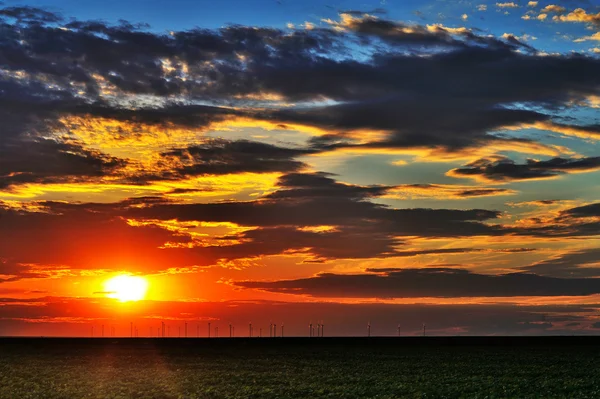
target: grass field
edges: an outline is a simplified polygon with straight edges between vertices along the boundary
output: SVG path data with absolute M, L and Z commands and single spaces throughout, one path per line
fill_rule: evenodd
M 0 339 L 0 398 L 321 398 L 587 398 L 600 398 L 600 340 L 592 337 L 539 339 L 429 338 L 408 338 L 229 339 Z

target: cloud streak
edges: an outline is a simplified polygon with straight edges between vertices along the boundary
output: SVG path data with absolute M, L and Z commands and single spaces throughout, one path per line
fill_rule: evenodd
M 579 278 L 571 279 L 538 276 L 534 274 L 518 273 L 499 275 L 484 275 L 471 272 L 463 269 L 433 268 L 429 269 L 405 269 L 389 270 L 377 273 L 377 269 L 367 270 L 373 273 L 356 275 L 322 274 L 313 278 L 267 282 L 251 281 L 235 282 L 238 287 L 264 290 L 297 295 L 308 295 L 317 297 L 350 298 L 403 298 L 426 297 L 501 297 L 524 296 L 576 296 L 596 294 L 600 292 L 600 280 Z
M 504 182 L 530 180 L 548 179 L 555 178 L 568 173 L 578 173 L 591 172 L 600 170 L 600 157 L 594 157 L 574 159 L 556 158 L 544 161 L 528 159 L 525 164 L 518 164 L 509 158 L 503 157 L 497 157 L 493 159 L 481 159 L 471 163 L 463 167 L 450 170 L 447 174 L 452 177 L 463 178 L 469 178 L 486 182 Z

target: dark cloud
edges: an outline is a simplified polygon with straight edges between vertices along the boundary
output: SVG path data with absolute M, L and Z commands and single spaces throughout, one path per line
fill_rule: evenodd
M 330 259 L 346 259 L 379 258 L 391 256 L 395 256 L 395 246 L 400 245 L 401 241 L 390 235 L 380 232 L 375 229 L 344 227 L 334 231 L 320 232 L 298 230 L 294 228 L 276 227 L 251 230 L 231 238 L 239 239 L 243 241 L 238 245 L 228 247 L 206 248 L 198 250 L 199 255 L 210 253 L 214 258 L 227 259 L 249 258 L 286 253 L 296 253 L 305 255 L 307 261 L 322 261 Z
M 382 8 L 374 8 L 376 9 L 366 10 L 340 10 L 339 13 L 342 14 L 346 14 L 358 17 L 360 17 L 366 14 L 369 15 L 374 15 L 379 14 L 383 15 L 388 13 L 386 9 Z
M 231 222 L 247 226 L 276 227 L 288 226 L 293 227 L 329 225 L 363 229 L 370 232 L 376 231 L 387 236 L 410 235 L 445 236 L 460 236 L 464 235 L 495 234 L 496 228 L 483 222 L 500 217 L 500 212 L 480 209 L 460 210 L 438 209 L 395 209 L 366 200 L 384 194 L 390 187 L 380 186 L 361 186 L 339 183 L 324 173 L 293 173 L 284 176 L 279 180 L 280 189 L 256 201 L 200 204 L 175 204 L 161 203 L 146 207 L 128 209 L 123 213 L 129 217 L 145 219 L 176 219 L 182 221 L 200 220 L 214 222 Z
M 259 173 L 266 172 L 291 172 L 306 166 L 302 162 L 295 160 L 298 156 L 310 154 L 308 150 L 279 147 L 269 144 L 244 140 L 232 141 L 220 139 L 213 139 L 204 144 L 191 146 L 184 149 L 176 149 L 160 154 L 166 162 L 176 162 L 169 172 L 178 177 L 191 175 L 236 173 L 249 172 Z
M 42 9 L 26 6 L 22 6 L 18 7 L 7 7 L 0 10 L 0 18 L 7 18 L 16 20 L 19 23 L 30 23 L 34 24 L 45 23 L 55 23 L 60 22 L 64 19 L 59 15 Z M 0 3 L 1 6 L 5 3 Z
M 448 172 L 449 176 L 470 178 L 496 182 L 504 182 L 534 179 L 543 179 L 556 177 L 566 173 L 571 173 L 591 171 L 600 169 L 600 157 L 576 158 L 577 159 L 554 158 L 549 160 L 543 161 L 528 159 L 525 164 L 518 164 L 506 157 L 497 157 L 492 159 L 481 159 L 471 163 L 463 167 L 454 169 Z
M 12 282 L 17 281 L 24 279 L 35 278 L 43 278 L 48 277 L 48 275 L 38 270 L 34 270 L 33 266 L 27 265 L 18 264 L 11 262 L 7 261 L 0 258 L 0 283 Z
M 565 253 L 555 257 L 541 261 L 521 269 L 525 271 L 542 275 L 563 278 L 577 278 L 600 277 L 600 249 L 587 249 Z
M 391 46 L 420 46 L 460 48 L 482 45 L 492 48 L 499 48 L 515 50 L 519 48 L 535 51 L 532 47 L 520 41 L 513 36 L 504 41 L 488 36 L 481 36 L 466 28 L 449 28 L 439 25 L 422 26 L 418 25 L 412 25 L 385 19 L 381 19 L 369 13 L 354 12 L 341 13 L 342 21 L 338 22 L 328 20 L 327 22 L 339 29 L 343 29 L 356 34 L 363 40 L 378 38 Z
M 461 197 L 474 197 L 494 195 L 508 193 L 508 191 L 504 189 L 494 188 L 482 188 L 478 189 L 464 189 L 457 194 Z
M 583 206 L 560 210 L 557 215 L 547 218 L 532 217 L 525 220 L 527 227 L 514 227 L 505 229 L 505 233 L 512 233 L 520 235 L 527 235 L 543 237 L 589 237 L 591 238 L 600 234 L 600 222 L 593 217 L 600 215 L 600 204 L 591 204 Z
M 4 189 L 10 186 L 25 183 L 73 182 L 82 181 L 88 182 L 95 178 L 107 176 L 126 166 L 127 162 L 124 160 L 108 156 L 98 151 L 86 149 L 76 143 L 70 143 L 46 139 L 42 139 L 28 142 L 16 141 L 12 143 L 0 143 L 0 189 Z
M 590 295 L 600 293 L 600 280 L 596 279 L 574 278 L 570 279 L 540 276 L 535 274 L 517 273 L 498 275 L 487 275 L 477 274 L 463 269 L 435 268 L 430 269 L 399 269 L 381 274 L 342 275 L 330 274 L 322 274 L 318 276 L 304 279 L 266 282 L 254 281 L 236 281 L 235 286 L 298 295 L 308 295 L 318 297 L 351 298 L 403 298 L 426 297 L 501 297 L 524 296 L 571 296 Z
M 275 199 L 308 199 L 320 197 L 325 198 L 331 198 L 338 197 L 353 200 L 357 200 L 380 196 L 384 194 L 392 188 L 392 186 L 360 186 L 340 183 L 333 179 L 333 175 L 321 172 L 312 174 L 306 173 L 293 173 L 287 174 L 280 178 L 278 182 L 280 189 L 266 196 L 266 198 Z
M 587 217 L 600 216 L 600 203 L 596 203 L 578 207 L 572 208 L 561 212 L 561 215 L 569 217 Z
M 40 139 L 28 141 L 14 141 L 0 144 L 0 190 L 26 183 L 58 183 L 91 182 L 102 183 L 102 177 L 111 177 L 113 181 L 130 184 L 146 184 L 153 181 L 168 180 L 179 180 L 192 176 L 246 173 L 292 172 L 306 167 L 305 163 L 295 160 L 299 156 L 310 154 L 311 150 L 286 148 L 268 144 L 243 140 L 234 141 L 221 139 L 207 140 L 203 143 L 185 148 L 174 149 L 161 153 L 156 163 L 144 165 L 135 162 L 108 156 L 98 151 L 84 148 L 79 144 L 61 140 Z M 176 190 L 175 194 L 183 192 Z M 125 170 L 126 165 L 131 168 Z
M 460 99 L 465 94 L 456 94 L 459 99 L 439 98 L 446 93 L 444 86 L 436 88 L 437 93 L 431 95 L 415 87 L 397 90 L 410 92 L 410 95 L 387 96 L 379 100 L 368 100 L 299 111 L 295 110 L 284 110 L 256 115 L 260 118 L 270 119 L 285 123 L 307 124 L 325 129 L 345 132 L 316 138 L 312 143 L 315 149 L 323 151 L 342 148 L 361 149 L 418 148 L 434 148 L 438 146 L 447 150 L 457 150 L 472 146 L 479 146 L 495 143 L 505 143 L 526 144 L 530 141 L 511 140 L 493 135 L 489 132 L 505 126 L 511 126 L 545 120 L 547 116 L 533 111 L 505 109 L 493 107 L 487 108 L 484 103 L 476 100 L 476 95 L 471 99 Z M 359 129 L 389 132 L 387 139 L 366 143 L 357 143 L 351 134 Z M 408 58 L 405 62 L 398 62 L 397 67 L 389 66 L 394 69 L 403 68 L 414 60 Z M 376 76 L 384 72 L 373 68 L 372 74 Z M 363 93 L 373 90 L 373 87 L 365 87 Z M 431 83 L 421 81 L 420 84 L 427 86 Z M 401 81 L 407 77 L 396 76 Z M 344 87 L 342 82 L 337 88 Z M 415 70 L 421 66 L 414 65 Z M 385 91 L 393 89 L 388 86 Z M 442 86 L 448 82 L 440 82 Z M 429 118 L 433 114 L 437 118 Z M 390 76 L 392 83 L 395 79 Z M 427 69 L 431 66 L 422 66 Z
M 370 65 L 349 61 L 336 63 L 325 61 L 303 71 L 300 65 L 296 70 L 293 82 L 304 81 L 303 91 L 313 87 L 321 94 L 345 102 L 341 104 L 302 110 L 280 110 L 260 115 L 284 123 L 303 123 L 338 132 L 315 140 L 314 146 L 321 149 L 349 148 L 384 148 L 440 147 L 454 149 L 498 143 L 528 144 L 528 140 L 517 140 L 499 136 L 493 132 L 504 127 L 550 120 L 550 115 L 538 111 L 547 107 L 549 111 L 573 96 L 580 98 L 595 93 L 599 82 L 598 61 L 580 55 L 548 57 L 520 54 L 512 51 L 483 48 L 470 48 L 422 57 L 393 54 L 377 55 Z M 366 143 L 357 143 L 350 133 L 360 129 L 384 130 L 390 133 L 387 139 Z M 287 71 L 271 70 L 268 79 L 278 79 L 272 89 L 284 90 L 291 78 L 283 76 Z M 538 112 L 510 107 L 517 102 L 537 105 Z M 595 81 L 587 89 L 581 79 Z M 557 82 L 557 86 L 547 85 L 547 81 Z M 574 76 L 579 69 L 585 75 Z
M 198 29 L 161 34 L 124 22 L 112 25 L 97 21 L 62 21 L 61 17 L 31 8 L 4 9 L 3 35 L 0 44 L 0 63 L 8 72 L 0 81 L 1 85 L 12 85 L 20 90 L 2 91 L 2 100 L 20 109 L 21 115 L 10 117 L 7 129 L 30 133 L 39 121 L 49 129 L 64 115 L 106 116 L 129 121 L 178 124 L 189 127 L 205 127 L 213 121 L 238 116 L 269 120 L 278 123 L 297 123 L 318 126 L 331 132 L 327 139 L 313 142 L 318 150 L 327 150 L 341 147 L 392 148 L 433 147 L 448 150 L 505 142 L 526 143 L 530 141 L 501 138 L 493 132 L 504 127 L 549 120 L 553 108 L 597 93 L 600 82 L 600 60 L 578 54 L 541 56 L 513 38 L 507 41 L 477 34 L 468 30 L 410 25 L 371 17 L 351 18 L 343 33 L 331 28 L 294 31 L 232 25 L 218 30 Z M 337 100 L 339 104 L 329 106 L 293 107 L 287 110 L 278 109 L 278 102 L 259 110 L 247 106 L 262 94 L 277 94 L 287 101 Z M 348 44 L 357 36 L 382 39 L 392 47 L 382 52 L 378 46 L 367 47 L 365 60 L 350 60 Z M 130 99 L 137 95 L 157 96 L 164 105 L 152 108 L 137 106 L 126 109 L 123 103 L 107 100 L 106 90 L 114 97 Z M 348 134 L 361 129 L 375 129 L 390 132 L 386 139 L 373 142 L 356 141 Z M 517 103 L 530 105 L 538 112 L 514 107 Z M 169 101 L 182 100 L 186 105 L 170 106 Z M 28 92 L 35 94 L 27 97 L 27 102 L 17 102 Z M 234 106 L 221 108 L 197 103 Z M 406 53 L 405 44 L 417 45 Z M 15 23 L 20 20 L 37 22 Z
M 292 173 L 281 177 L 279 190 L 255 201 L 188 204 L 173 202 L 164 197 L 135 198 L 114 204 L 72 204 L 60 202 L 38 202 L 34 204 L 36 212 L 7 207 L 0 209 L 0 233 L 8 238 L 0 242 L 0 254 L 12 263 L 72 265 L 77 268 L 114 268 L 125 262 L 149 270 L 195 265 L 202 266 L 215 264 L 219 259 L 235 259 L 294 252 L 304 254 L 308 260 L 397 256 L 410 256 L 416 254 L 401 252 L 402 236 L 454 237 L 501 234 L 501 230 L 485 222 L 499 217 L 499 212 L 479 209 L 465 210 L 431 209 L 394 209 L 368 200 L 385 193 L 385 188 L 378 186 L 358 186 L 340 183 L 323 173 Z M 185 229 L 178 232 L 166 229 L 156 222 L 167 220 L 181 222 L 228 222 L 252 228 L 230 236 L 214 237 L 215 241 L 205 242 L 194 239 Z M 103 247 L 102 256 L 91 249 Z M 31 242 L 36 242 L 36 251 L 29 250 Z
M 394 256 L 404 236 L 443 237 L 514 234 L 581 235 L 599 231 L 595 224 L 539 229 L 511 229 L 493 222 L 501 216 L 500 211 L 479 209 L 395 209 L 372 200 L 402 187 L 342 184 L 324 173 L 300 173 L 306 165 L 297 159 L 304 155 L 343 148 L 368 149 L 428 148 L 451 151 L 492 144 L 537 144 L 530 139 L 514 138 L 496 132 L 504 127 L 550 120 L 555 108 L 598 94 L 600 83 L 600 60 L 578 54 L 541 56 L 521 44 L 478 35 L 469 31 L 408 25 L 381 19 L 355 18 L 343 33 L 331 28 L 291 31 L 241 26 L 158 33 L 125 22 L 115 25 L 97 21 L 69 20 L 36 8 L 5 8 L 0 15 L 0 64 L 4 70 L 0 82 L 0 188 L 27 182 L 81 181 L 109 176 L 119 182 L 138 184 L 195 175 L 249 172 L 284 172 L 277 190 L 254 201 L 204 204 L 180 204 L 161 198 L 146 198 L 111 204 L 82 204 L 40 203 L 48 212 L 28 212 L 5 208 L 0 211 L 2 240 L 0 254 L 15 264 L 38 263 L 90 266 L 117 265 L 121 258 L 154 270 L 171 265 L 207 265 L 221 259 L 296 251 L 306 253 L 314 260 L 351 257 Z M 307 150 L 245 141 L 214 140 L 164 151 L 157 167 L 123 174 L 119 170 L 130 163 L 81 146 L 67 139 L 70 127 L 97 117 L 124 123 L 127 127 L 99 132 L 115 139 L 145 136 L 145 127 L 207 130 L 214 124 L 237 118 L 269 121 L 284 128 L 295 123 L 324 129 L 328 134 L 312 140 Z M 252 228 L 229 239 L 241 240 L 232 246 L 200 244 L 184 233 L 176 233 L 152 224 L 152 220 L 231 222 Z M 588 169 L 595 159 L 557 160 L 535 162 L 528 168 L 555 173 Z M 387 47 L 365 46 L 365 58 L 352 59 L 348 56 L 357 39 L 385 41 Z M 383 131 L 383 138 L 369 141 L 359 136 L 361 130 Z M 491 188 L 465 189 L 459 196 L 489 195 Z M 92 248 L 107 248 L 101 256 L 92 260 Z M 588 211 L 573 209 L 562 216 L 569 217 Z M 30 251 L 32 241 L 39 244 L 39 251 Z M 326 225 L 334 229 L 319 231 L 313 228 Z

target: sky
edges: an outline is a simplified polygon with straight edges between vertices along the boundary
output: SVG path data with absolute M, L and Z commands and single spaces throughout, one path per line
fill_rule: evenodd
M 293 1 L 289 0 L 141 1 L 5 0 L 0 11 L 0 335 L 89 336 L 102 334 L 156 336 L 165 322 L 170 335 L 208 336 L 208 323 L 228 336 L 230 324 L 239 336 L 268 334 L 269 325 L 285 326 L 286 335 L 309 335 L 309 325 L 325 324 L 327 335 L 366 335 L 368 324 L 375 335 L 420 335 L 425 325 L 430 335 L 528 335 L 595 334 L 600 333 L 600 6 L 592 1 Z

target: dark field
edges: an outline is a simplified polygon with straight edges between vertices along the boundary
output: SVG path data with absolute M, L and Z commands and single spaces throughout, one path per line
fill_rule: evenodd
M 0 339 L 0 398 L 299 398 L 327 397 L 332 398 L 535 398 L 600 398 L 600 339 L 592 337 L 518 338 L 372 338 L 178 339 L 20 339 L 12 338 Z

